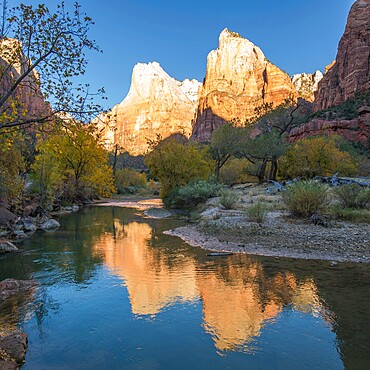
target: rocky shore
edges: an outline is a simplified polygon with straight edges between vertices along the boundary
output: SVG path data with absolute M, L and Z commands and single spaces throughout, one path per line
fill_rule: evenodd
M 28 344 L 28 339 L 27 334 L 20 332 L 17 328 L 17 318 L 21 308 L 31 301 L 32 301 L 35 288 L 38 284 L 32 281 L 24 281 L 12 279 L 7 279 L 0 282 L 0 309 L 2 313 L 0 317 L 1 328 L 0 329 L 0 369 L 5 370 L 17 370 L 24 362 Z M 9 314 L 7 317 L 7 311 Z

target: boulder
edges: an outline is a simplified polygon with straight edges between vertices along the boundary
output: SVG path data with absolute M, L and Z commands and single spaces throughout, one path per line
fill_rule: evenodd
M 160 219 L 167 218 L 171 216 L 172 215 L 171 212 L 168 211 L 162 208 L 158 208 L 154 207 L 146 210 L 144 212 L 145 215 L 151 218 Z
M 15 223 L 17 219 L 17 216 L 11 212 L 4 208 L 0 208 L 0 226 L 7 227 L 8 227 Z
M 1 357 L 4 356 L 5 358 L 6 354 L 5 353 L 3 354 L 0 348 L 0 369 L 3 370 L 17 370 L 19 367 L 19 365 L 14 361 L 10 359 L 8 360 L 2 360 Z
M 20 293 L 27 293 L 31 291 L 38 285 L 36 282 L 27 280 L 6 279 L 0 282 L 0 302 L 13 296 Z
M 20 239 L 27 238 L 27 234 L 22 230 L 20 230 L 14 229 L 16 230 L 12 230 L 11 235 L 13 238 Z
M 221 212 L 220 208 L 216 207 L 217 208 L 211 208 L 204 211 L 203 211 L 200 215 L 203 220 L 214 220 L 219 217 L 220 217 L 220 212 Z
M 9 369 L 12 369 L 11 364 L 6 364 L 6 362 L 15 362 L 18 364 L 22 364 L 24 361 L 26 353 L 28 343 L 28 339 L 26 333 L 14 333 L 7 336 L 0 338 L 0 360 L 3 360 Z M 10 361 L 6 360 L 10 359 Z
M 44 222 L 40 225 L 40 229 L 47 230 L 52 230 L 56 229 L 60 227 L 60 223 L 54 219 L 48 219 L 48 220 Z
M 26 232 L 35 232 L 37 229 L 37 227 L 32 220 L 33 219 L 27 218 L 25 218 L 22 220 L 23 228 Z
M 9 241 L 4 240 L 0 240 L 0 254 L 2 254 L 12 252 L 17 252 L 18 250 L 18 249 L 14 244 Z

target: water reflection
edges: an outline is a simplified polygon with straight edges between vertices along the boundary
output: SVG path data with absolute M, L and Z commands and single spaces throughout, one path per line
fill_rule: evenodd
M 126 284 L 133 313 L 137 315 L 157 315 L 161 309 L 176 302 L 186 302 L 195 300 L 197 296 L 195 277 L 195 260 L 185 257 L 177 264 L 170 266 L 166 263 L 166 259 L 161 251 L 150 246 L 149 242 L 152 237 L 152 228 L 145 223 L 132 222 L 126 225 L 121 224 L 117 218 L 114 222 L 115 233 L 105 233 L 94 243 L 94 249 L 104 256 L 106 265 L 116 274 L 121 277 Z
M 306 313 L 319 313 L 323 311 L 314 282 L 310 279 L 298 280 L 293 273 L 278 273 L 272 276 L 267 276 L 261 263 L 252 260 L 246 256 L 234 256 L 232 260 L 208 260 L 204 262 L 189 254 L 176 254 L 177 250 L 172 250 L 172 259 L 159 248 L 150 243 L 157 238 L 151 226 L 147 223 L 131 222 L 125 225 L 118 219 L 113 219 L 113 232 L 106 232 L 94 241 L 94 251 L 103 257 L 106 265 L 123 280 L 127 287 L 133 314 L 155 316 L 164 308 L 179 302 L 191 302 L 200 298 L 203 305 L 204 322 L 202 327 L 211 334 L 217 349 L 221 351 L 236 350 L 249 350 L 248 344 L 260 334 L 265 322 L 273 320 L 283 309 L 285 305 Z
M 180 225 L 176 220 L 155 220 L 144 218 L 138 211 L 116 208 L 95 207 L 61 218 L 62 227 L 54 233 L 38 233 L 18 245 L 26 252 L 0 257 L 0 278 L 36 279 L 43 286 L 34 307 L 33 319 L 16 305 L 5 310 L 0 307 L 0 327 L 11 330 L 16 325 L 24 326 L 30 338 L 30 352 L 25 369 L 52 368 L 60 368 L 60 357 L 71 368 L 86 368 L 86 360 L 94 368 L 121 368 L 143 361 L 158 359 L 158 368 L 177 368 L 173 365 L 182 356 L 184 344 L 191 348 L 193 357 L 183 361 L 190 368 L 270 368 L 275 358 L 280 358 L 280 368 L 327 368 L 366 369 L 370 361 L 369 342 L 370 316 L 368 310 L 370 302 L 370 266 L 366 264 L 342 264 L 332 267 L 329 263 L 254 257 L 238 255 L 220 259 L 209 258 L 203 250 L 191 247 L 177 239 L 163 234 L 162 231 Z M 136 320 L 136 315 L 153 318 L 149 320 Z M 135 348 L 145 348 L 139 355 Z M 240 352 L 253 352 L 252 357 Z M 215 352 L 225 355 L 222 359 Z M 162 364 L 166 359 L 168 366 Z

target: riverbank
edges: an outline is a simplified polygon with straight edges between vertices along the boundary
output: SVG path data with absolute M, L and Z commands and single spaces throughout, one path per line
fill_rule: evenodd
M 189 224 L 163 233 L 178 237 L 194 247 L 200 247 L 207 250 L 249 254 L 276 257 L 322 260 L 341 262 L 355 262 L 370 263 L 370 225 L 365 223 L 359 224 L 334 221 L 327 227 L 313 224 L 310 220 L 303 220 L 291 218 L 281 207 L 281 198 L 279 194 L 266 195 L 265 187 L 252 186 L 236 187 L 232 190 L 239 196 L 239 203 L 235 210 L 226 210 L 219 206 L 219 199 L 215 198 L 208 200 L 196 224 Z M 114 206 L 137 209 L 149 217 L 162 218 L 172 215 L 165 210 L 160 199 L 127 197 L 107 200 L 95 206 Z M 255 222 L 251 222 L 244 211 L 248 206 L 262 200 L 271 208 L 262 225 Z
M 313 226 L 308 224 L 290 223 L 281 222 L 279 226 L 263 226 L 253 223 L 246 222 L 238 225 L 218 227 L 218 224 L 211 224 L 189 225 L 166 231 L 165 234 L 179 237 L 190 245 L 212 251 L 223 252 L 241 253 L 265 256 L 304 259 L 324 260 L 340 262 L 355 262 L 370 263 L 370 229 L 348 224 L 338 225 L 334 228 L 324 228 L 320 226 Z
M 210 199 L 204 206 L 195 225 L 189 225 L 167 231 L 166 234 L 179 237 L 190 245 L 213 251 L 219 251 L 267 256 L 303 259 L 326 260 L 340 262 L 355 262 L 370 263 L 370 224 L 346 222 L 332 219 L 316 224 L 310 219 L 299 219 L 291 217 L 284 207 L 281 196 L 278 192 L 266 191 L 266 187 L 248 184 L 234 187 L 232 190 L 239 198 L 234 210 L 225 210 L 217 198 Z M 253 222 L 246 211 L 256 203 L 263 203 L 268 210 L 265 218 L 261 224 Z

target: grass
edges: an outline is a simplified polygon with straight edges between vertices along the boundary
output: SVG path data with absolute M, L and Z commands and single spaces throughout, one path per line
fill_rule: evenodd
M 258 201 L 258 202 L 254 204 L 247 209 L 245 211 L 247 215 L 251 220 L 260 224 L 262 224 L 264 221 L 268 212 L 268 206 L 264 203 L 260 201 Z
M 240 199 L 239 196 L 232 191 L 228 190 L 223 190 L 225 191 L 222 191 L 219 202 L 224 208 L 228 210 L 235 209 L 236 206 Z

